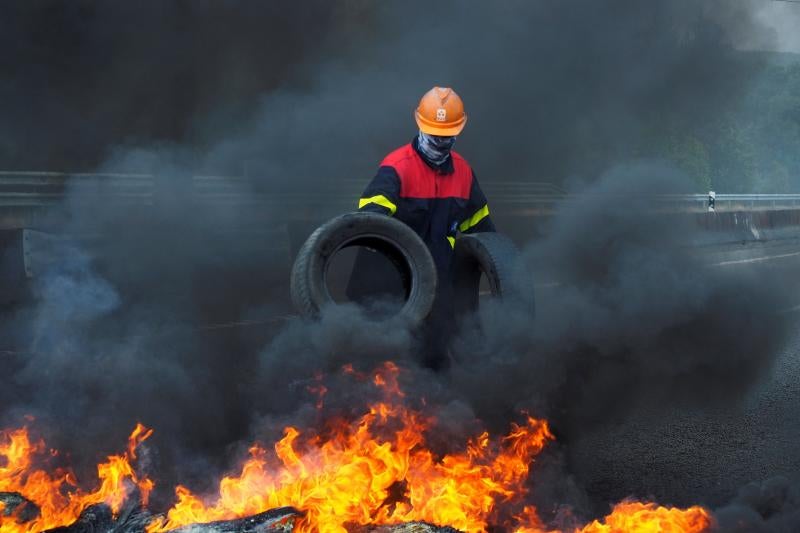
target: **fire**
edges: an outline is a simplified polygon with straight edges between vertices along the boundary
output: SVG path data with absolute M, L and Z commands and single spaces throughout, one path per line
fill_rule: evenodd
M 616 505 L 608 516 L 601 522 L 596 520 L 580 529 L 575 529 L 573 533 L 702 533 L 709 530 L 713 523 L 709 512 L 701 507 L 694 506 L 687 509 L 669 508 L 650 503 L 627 501 Z M 525 524 L 514 529 L 514 533 L 561 533 L 546 528 L 533 507 L 526 506 L 521 514 L 515 517 L 520 522 Z
M 306 516 L 298 525 L 298 531 L 345 532 L 347 524 L 384 524 L 420 520 L 438 524 L 446 524 L 466 532 L 485 531 L 498 501 L 509 501 L 522 496 L 530 464 L 552 436 L 546 422 L 529 417 L 501 440 L 492 440 L 486 432 L 469 441 L 463 451 L 437 457 L 426 447 L 425 433 L 434 421 L 423 417 L 395 400 L 403 395 L 397 384 L 398 368 L 390 363 L 372 377 L 373 384 L 386 392 L 387 401 L 374 404 L 356 422 L 337 421 L 324 433 L 288 428 L 271 453 L 257 445 L 250 449 L 250 456 L 237 476 L 226 477 L 220 482 L 218 499 L 209 505 L 183 486 L 176 489 L 177 503 L 169 512 L 165 521 L 151 524 L 150 533 L 164 531 L 187 524 L 235 518 L 282 506 L 292 506 L 305 511 Z M 402 496 L 387 504 L 390 493 L 398 487 L 404 487 Z
M 497 525 L 515 533 L 560 533 L 547 528 L 534 507 L 524 505 L 530 466 L 553 436 L 547 422 L 528 416 L 500 439 L 483 432 L 466 441 L 461 449 L 437 455 L 426 442 L 427 434 L 435 431 L 437 420 L 411 408 L 398 382 L 399 369 L 389 362 L 370 376 L 360 376 L 350 367 L 344 372 L 368 380 L 382 392 L 382 400 L 368 406 L 358 419 L 330 419 L 318 430 L 285 427 L 283 438 L 270 448 L 254 444 L 239 473 L 222 478 L 214 498 L 202 498 L 181 485 L 175 489 L 177 504 L 165 514 L 149 523 L 147 533 L 158 533 L 191 524 L 245 517 L 278 507 L 290 506 L 302 510 L 305 516 L 294 524 L 297 532 L 345 533 L 351 526 L 419 521 L 450 526 L 467 533 L 485 532 Z M 46 453 L 43 441 L 31 442 L 26 428 L 0 433 L 0 491 L 18 492 L 41 507 L 41 516 L 24 524 L 15 515 L 5 517 L 0 503 L 0 533 L 33 532 L 73 522 L 87 505 L 106 501 L 116 514 L 135 486 L 145 502 L 154 484 L 147 478 L 139 476 L 132 466 L 139 445 L 153 433 L 139 424 L 130 436 L 127 451 L 98 466 L 99 487 L 91 492 L 82 492 L 70 471 L 56 471 L 53 475 L 34 468 L 34 459 Z M 711 514 L 700 506 L 683 509 L 662 507 L 652 503 L 627 501 L 616 505 L 610 514 L 570 533 L 701 533 L 712 526 Z M 314 389 L 321 409 L 326 391 L 321 385 Z
M 623 502 L 616 505 L 611 514 L 605 517 L 604 523 L 594 521 L 582 529 L 580 533 L 649 533 L 654 532 L 673 533 L 701 533 L 708 530 L 712 523 L 709 512 L 697 505 L 684 510 L 659 506 L 653 503 L 631 502 Z
M 4 431 L 0 431 L 0 492 L 16 492 L 33 502 L 39 507 L 39 516 L 33 520 L 23 523 L 17 520 L 16 512 L 7 517 L 0 511 L 0 533 L 12 533 L 35 532 L 70 524 L 76 520 L 82 510 L 89 505 L 105 502 L 117 513 L 134 486 L 138 488 L 145 504 L 154 484 L 148 478 L 138 476 L 130 463 L 135 459 L 137 447 L 153 433 L 139 423 L 129 437 L 128 450 L 124 454 L 109 456 L 107 462 L 98 465 L 99 486 L 91 492 L 85 492 L 77 484 L 74 474 L 68 470 L 56 469 L 52 474 L 33 466 L 48 453 L 42 440 L 32 441 L 26 428 Z
M 398 368 L 389 363 L 371 377 L 373 384 L 385 391 L 386 401 L 374 404 L 357 422 L 335 421 L 327 432 L 304 431 L 290 426 L 271 452 L 259 446 L 250 448 L 250 456 L 238 475 L 226 477 L 220 483 L 218 497 L 210 504 L 183 486 L 176 489 L 177 503 L 168 513 L 166 519 L 149 525 L 148 533 L 155 533 L 190 524 L 248 516 L 274 507 L 293 506 L 306 512 L 305 518 L 296 525 L 299 532 L 345 533 L 348 525 L 383 524 L 418 521 L 450 526 L 468 533 L 486 531 L 491 523 L 507 523 L 500 507 L 512 508 L 523 500 L 530 465 L 548 442 L 554 438 L 546 422 L 529 417 L 501 439 L 492 439 L 486 432 L 468 441 L 463 451 L 438 457 L 426 446 L 425 434 L 435 422 L 406 407 L 400 400 L 405 396 L 398 384 Z M 684 511 L 631 503 L 618 505 L 602 524 L 594 522 L 584 529 L 584 533 L 615 532 L 700 532 L 709 527 L 708 513 L 699 507 Z M 516 533 L 547 533 L 546 529 L 533 507 L 525 507 L 514 521 Z M 402 497 L 390 497 L 396 487 L 402 487 Z M 344 370 L 353 375 L 352 367 Z

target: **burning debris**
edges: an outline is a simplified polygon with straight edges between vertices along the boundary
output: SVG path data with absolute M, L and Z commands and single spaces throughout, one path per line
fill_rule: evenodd
M 288 532 L 293 531 L 295 522 L 304 515 L 292 507 L 284 507 L 256 514 L 252 516 L 239 519 L 212 522 L 204 524 L 195 524 L 175 529 L 170 533 L 255 533 Z
M 442 527 L 436 526 L 423 522 L 409 522 L 409 523 L 394 525 L 368 526 L 354 529 L 352 533 L 458 533 L 458 530 L 448 526 Z
M 136 450 L 153 432 L 138 423 L 129 439 L 128 449 L 121 455 L 109 456 L 107 462 L 97 465 L 99 485 L 94 491 L 85 492 L 78 485 L 74 474 L 68 470 L 57 468 L 52 473 L 36 468 L 35 462 L 43 456 L 56 456 L 57 452 L 46 449 L 43 441 L 32 441 L 26 428 L 0 432 L 0 491 L 11 495 L 0 502 L 3 511 L 0 515 L 0 530 L 4 533 L 38 532 L 78 522 L 83 518 L 85 523 L 97 523 L 105 513 L 101 507 L 108 507 L 108 513 L 118 518 L 129 513 L 121 513 L 123 506 L 135 492 L 143 507 L 147 505 L 149 494 L 153 487 L 152 481 L 136 473 L 132 465 L 137 458 Z M 15 495 L 25 501 L 16 504 L 11 512 L 6 512 L 16 500 Z M 26 502 L 33 502 L 36 511 L 26 511 L 28 504 L 19 507 Z
M 38 506 L 20 494 L 15 492 L 0 492 L 0 508 L 4 517 L 12 517 L 21 522 L 29 522 L 39 517 L 40 513 Z
M 146 533 L 148 524 L 153 520 L 152 514 L 139 505 L 129 507 L 126 511 L 116 516 L 108 504 L 95 504 L 86 508 L 74 523 L 45 531 L 44 533 L 95 533 L 106 532 L 129 533 Z M 176 529 L 169 533 L 276 533 L 292 531 L 295 520 L 303 515 L 295 509 L 286 507 L 268 511 L 244 518 L 200 524 L 194 524 Z
M 319 430 L 288 427 L 271 451 L 254 444 L 239 474 L 222 478 L 217 498 L 201 498 L 182 485 L 176 488 L 177 503 L 164 515 L 151 515 L 146 507 L 153 482 L 135 468 L 138 448 L 153 432 L 138 424 L 131 435 L 127 451 L 98 466 L 99 487 L 90 493 L 82 491 L 71 472 L 62 470 L 48 473 L 35 467 L 45 450 L 44 442 L 32 441 L 26 428 L 2 432 L 0 444 L 0 490 L 5 491 L 0 514 L 0 533 L 17 533 L 41 531 L 68 533 L 110 532 L 145 533 L 245 533 L 283 531 L 311 532 L 420 533 L 480 532 L 495 529 L 525 533 L 543 533 L 549 531 L 532 506 L 526 504 L 528 473 L 538 454 L 554 438 L 546 422 L 529 416 L 498 440 L 484 431 L 449 453 L 437 454 L 426 444 L 426 433 L 435 427 L 437 420 L 411 408 L 398 384 L 399 368 L 389 362 L 369 377 L 384 399 L 367 406 L 363 415 L 355 420 L 332 419 Z M 683 510 L 634 501 L 619 503 L 603 521 L 594 521 L 578 531 L 587 533 L 653 531 L 703 532 L 713 523 L 709 512 L 698 506 Z
M 83 510 L 75 522 L 67 526 L 62 526 L 47 530 L 43 533 L 95 533 L 116 531 L 117 532 L 132 533 L 143 532 L 152 518 L 146 510 L 137 503 L 116 515 L 108 504 L 101 503 L 92 505 Z

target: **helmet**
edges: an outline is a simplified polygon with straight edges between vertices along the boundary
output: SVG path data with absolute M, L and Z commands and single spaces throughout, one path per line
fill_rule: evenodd
M 467 120 L 462 100 L 455 91 L 450 88 L 434 87 L 423 96 L 415 112 L 415 118 L 420 130 L 424 133 L 437 136 L 456 136 L 462 131 Z

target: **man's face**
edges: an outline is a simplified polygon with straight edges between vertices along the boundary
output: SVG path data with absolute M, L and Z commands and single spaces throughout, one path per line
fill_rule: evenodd
M 428 135 L 431 145 L 438 151 L 446 152 L 450 150 L 453 146 L 456 140 L 456 136 L 438 136 Z

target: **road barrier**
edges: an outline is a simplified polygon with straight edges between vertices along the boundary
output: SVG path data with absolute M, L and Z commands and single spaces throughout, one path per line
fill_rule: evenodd
M 309 193 L 302 180 L 277 184 L 269 180 L 250 177 L 207 175 L 162 175 L 138 173 L 80 173 L 21 171 L 0 171 L 0 229 L 46 226 L 43 216 L 67 204 L 72 209 L 101 202 L 105 204 L 147 207 L 161 204 L 186 208 L 207 206 L 235 208 L 238 213 L 252 212 L 255 217 L 278 211 L 298 220 L 321 220 L 341 212 L 353 209 L 366 180 L 348 179 L 315 186 L 313 194 Z M 514 217 L 545 216 L 553 213 L 557 205 L 581 199 L 583 195 L 572 195 L 550 183 L 518 181 L 487 181 L 483 185 L 495 212 Z M 794 216 L 782 212 L 800 209 L 800 194 L 715 194 L 713 205 L 716 215 L 738 212 L 777 212 L 750 219 L 762 227 L 771 223 L 781 223 Z M 655 212 L 682 212 L 705 213 L 709 212 L 709 193 L 680 195 L 654 195 L 636 199 Z M 737 226 L 744 222 L 724 216 L 704 222 L 711 230 L 714 225 Z M 622 209 L 631 203 L 631 195 L 604 195 L 612 201 L 618 199 Z

